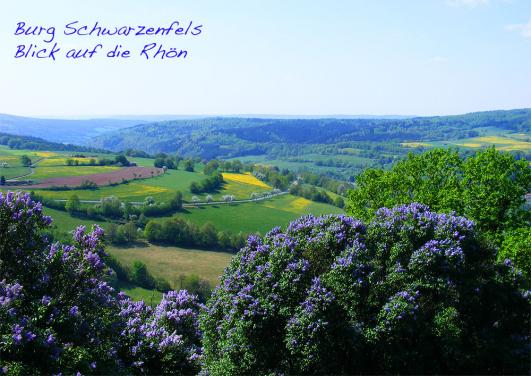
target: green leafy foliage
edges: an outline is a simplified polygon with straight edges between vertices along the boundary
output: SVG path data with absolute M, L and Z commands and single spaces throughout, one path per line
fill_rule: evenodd
M 28 167 L 32 165 L 32 162 L 30 158 L 26 155 L 22 155 L 20 158 L 20 162 L 22 166 L 27 167 Z
M 499 237 L 504 230 L 521 226 L 529 222 L 529 212 L 524 207 L 524 196 L 531 183 L 531 170 L 525 160 L 517 160 L 510 154 L 497 151 L 492 147 L 465 159 L 461 158 L 456 151 L 448 149 L 437 149 L 418 155 L 411 154 L 404 160 L 395 164 L 391 170 L 369 169 L 358 176 L 355 188 L 349 192 L 349 197 L 346 209 L 349 214 L 362 219 L 371 219 L 379 207 L 392 207 L 396 205 L 417 202 L 425 204 L 435 211 L 448 213 L 453 212 L 474 220 L 484 235 L 499 243 Z
M 514 263 L 514 266 L 520 270 L 528 284 L 528 288 L 531 287 L 531 227 L 526 227 L 507 231 L 502 238 L 504 238 L 498 253 L 498 260 L 502 262 L 508 259 Z
M 0 133 L 0 145 L 5 145 L 12 149 L 24 150 L 45 150 L 68 151 L 91 152 L 106 153 L 107 151 L 101 149 L 89 147 L 85 147 L 71 144 L 67 144 L 55 142 L 51 142 L 40 138 L 28 136 L 22 136 L 3 133 Z
M 228 232 L 218 232 L 213 224 L 208 222 L 200 226 L 178 217 L 173 217 L 162 221 L 150 220 L 145 227 L 144 231 L 144 235 L 147 240 L 151 242 L 180 246 L 197 247 L 209 249 L 219 249 L 229 251 L 234 251 L 243 246 L 245 238 L 243 234 L 235 234 Z
M 192 194 L 213 193 L 219 191 L 222 187 L 224 182 L 223 177 L 221 173 L 217 173 L 199 182 L 192 182 L 190 186 L 190 190 Z
M 65 205 L 65 210 L 70 214 L 72 214 L 80 211 L 81 209 L 81 204 L 80 200 L 78 196 L 74 194 L 70 196 Z

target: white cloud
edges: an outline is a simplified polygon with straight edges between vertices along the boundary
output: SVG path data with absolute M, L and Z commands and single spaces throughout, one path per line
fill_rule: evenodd
M 519 33 L 522 37 L 527 38 L 531 38 L 531 18 L 527 23 L 523 24 L 517 24 L 507 25 L 506 28 L 509 31 L 515 31 Z
M 471 8 L 476 7 L 481 5 L 485 5 L 489 3 L 489 0 L 446 0 L 446 4 L 450 6 L 457 7 L 469 7 Z

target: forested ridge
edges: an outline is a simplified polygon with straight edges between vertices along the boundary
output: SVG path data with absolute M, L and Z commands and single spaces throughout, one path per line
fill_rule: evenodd
M 58 151 L 84 152 L 103 153 L 107 152 L 104 150 L 87 146 L 82 146 L 71 144 L 66 144 L 48 141 L 41 138 L 29 136 L 21 136 L 4 133 L 0 133 L 0 145 L 5 145 L 12 149 L 47 151 L 51 150 Z
M 250 155 L 275 154 L 281 146 L 292 145 L 298 146 L 343 144 L 347 142 L 376 142 L 439 141 L 478 136 L 478 128 L 495 127 L 513 132 L 529 133 L 531 126 L 531 109 L 521 109 L 517 110 L 480 112 L 462 115 L 397 119 L 295 119 L 212 118 L 168 121 L 145 124 L 105 134 L 94 138 L 94 146 L 112 150 L 138 149 L 153 153 L 162 152 L 176 152 L 182 155 L 192 155 L 207 158 L 226 158 Z

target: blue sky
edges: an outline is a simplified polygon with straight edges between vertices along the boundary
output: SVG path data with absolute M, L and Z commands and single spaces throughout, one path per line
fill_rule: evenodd
M 100 0 L 82 1 L 60 0 L 26 0 L 22 1 L 3 1 L 0 10 L 0 112 L 29 116 L 97 116 L 131 114 L 299 114 L 303 115 L 358 114 L 412 114 L 419 115 L 452 114 L 484 110 L 531 107 L 531 0 L 336 0 L 320 1 L 298 0 L 185 1 L 177 0 Z M 41 37 L 15 36 L 16 24 L 21 21 L 32 26 L 56 27 L 56 40 L 62 49 L 87 48 L 101 42 L 106 49 L 120 43 L 138 55 L 143 45 L 153 42 L 189 51 L 185 60 L 148 60 L 136 56 L 128 60 L 112 60 L 96 54 L 92 60 L 26 60 L 13 58 L 18 45 L 33 43 L 45 47 Z M 196 37 L 67 37 L 62 35 L 65 24 L 77 20 L 81 24 L 92 25 L 97 21 L 104 26 L 144 25 L 165 26 L 177 21 L 204 25 L 202 34 Z

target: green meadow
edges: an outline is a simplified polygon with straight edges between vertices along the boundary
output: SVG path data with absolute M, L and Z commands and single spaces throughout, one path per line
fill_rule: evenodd
M 218 230 L 236 232 L 250 233 L 259 232 L 264 234 L 272 228 L 276 226 L 285 226 L 291 221 L 307 214 L 319 215 L 330 214 L 339 214 L 344 213 L 342 209 L 326 204 L 313 202 L 303 198 L 290 195 L 284 195 L 263 201 L 237 204 L 228 204 L 205 206 L 194 208 L 190 208 L 183 212 L 178 212 L 175 215 L 200 225 L 210 221 Z
M 44 213 L 52 217 L 53 219 L 53 225 L 59 229 L 64 232 L 69 232 L 73 230 L 80 225 L 84 225 L 87 229 L 91 229 L 94 224 L 98 225 L 104 229 L 106 229 L 110 223 L 106 221 L 104 221 L 73 216 L 64 211 L 54 209 L 46 207 L 44 207 Z
M 111 247 L 107 248 L 107 252 L 114 256 L 122 265 L 131 267 L 134 261 L 141 261 L 145 263 L 151 273 L 156 277 L 166 279 L 174 289 L 179 289 L 179 276 L 195 274 L 201 278 L 209 281 L 213 287 L 219 283 L 219 278 L 224 270 L 228 265 L 232 257 L 230 253 L 172 247 L 166 247 L 154 245 L 146 243 L 139 243 L 132 247 Z
M 34 168 L 34 172 L 29 178 L 35 180 L 60 177 L 80 176 L 111 172 L 119 169 L 119 167 L 109 166 L 48 166 L 44 167 L 40 165 Z

